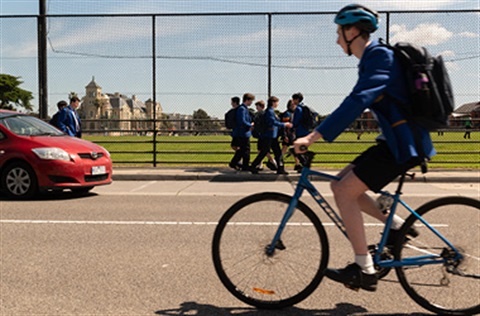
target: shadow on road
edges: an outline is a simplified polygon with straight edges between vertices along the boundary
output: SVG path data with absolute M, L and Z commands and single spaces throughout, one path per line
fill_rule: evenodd
M 237 308 L 219 307 L 207 304 L 199 304 L 195 302 L 189 301 L 181 304 L 178 309 L 159 310 L 155 312 L 155 314 L 164 316 L 171 315 L 185 315 L 208 316 L 226 316 L 230 315 L 247 316 L 328 316 L 345 316 L 350 315 L 379 316 L 426 316 L 431 314 L 415 313 L 411 313 L 407 314 L 403 313 L 375 314 L 370 314 L 364 307 L 345 303 L 338 303 L 334 309 L 317 310 L 313 309 L 303 309 L 295 307 L 292 307 L 280 310 L 260 310 L 253 308 Z
M 63 200 L 67 200 L 92 197 L 97 196 L 99 194 L 90 192 L 86 193 L 78 192 L 65 191 L 63 192 L 42 192 L 33 197 L 29 199 L 19 199 L 11 198 L 0 193 L 0 201 L 42 201 Z

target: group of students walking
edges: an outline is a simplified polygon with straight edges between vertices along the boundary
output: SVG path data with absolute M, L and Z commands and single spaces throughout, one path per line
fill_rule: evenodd
M 302 117 L 303 113 L 303 95 L 296 92 L 288 102 L 286 111 L 282 113 L 279 118 L 276 113 L 280 100 L 278 97 L 274 96 L 269 97 L 265 109 L 265 102 L 261 100 L 255 103 L 257 110 L 253 115 L 249 108 L 255 100 L 255 96 L 250 93 L 245 93 L 240 104 L 240 98 L 234 96 L 231 100 L 231 104 L 235 111 L 235 123 L 232 130 L 232 139 L 231 146 L 235 153 L 229 164 L 230 167 L 236 170 L 248 171 L 256 175 L 262 168 L 263 160 L 266 156 L 270 156 L 270 151 L 272 151 L 274 156 L 274 160 L 270 158 L 266 165 L 272 170 L 276 170 L 277 174 L 288 174 L 285 170 L 283 156 L 289 146 L 291 146 L 296 138 L 308 135 L 310 131 L 303 123 Z M 254 138 L 258 138 L 258 154 L 250 165 L 250 139 L 253 133 Z M 297 163 L 294 170 L 301 171 L 301 166 Z M 280 149 L 280 141 L 283 145 Z

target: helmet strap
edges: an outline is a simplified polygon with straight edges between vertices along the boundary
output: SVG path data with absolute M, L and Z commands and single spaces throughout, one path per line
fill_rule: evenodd
M 361 36 L 362 33 L 361 32 L 355 36 L 350 40 L 347 40 L 345 33 L 345 27 L 342 26 L 342 35 L 344 40 L 347 45 L 347 52 L 348 56 L 350 56 L 352 55 L 351 46 L 352 42 L 357 38 Z

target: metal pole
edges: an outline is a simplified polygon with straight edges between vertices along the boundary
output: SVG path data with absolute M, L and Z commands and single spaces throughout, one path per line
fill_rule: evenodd
M 390 12 L 387 12 L 386 15 L 387 15 L 386 22 L 386 43 L 389 44 L 390 42 Z
M 48 115 L 48 106 L 47 63 L 47 34 L 46 11 L 46 0 L 39 0 L 39 15 L 37 21 L 37 29 L 38 51 L 38 72 L 39 100 L 39 117 L 42 119 L 47 119 Z
M 152 82 L 153 104 L 153 122 L 154 126 L 153 131 L 153 166 L 156 167 L 157 161 L 157 145 L 156 141 L 157 137 L 157 126 L 156 103 L 156 17 L 152 15 Z
M 268 97 L 272 96 L 271 95 L 271 81 L 272 55 L 272 24 L 271 26 L 272 20 L 272 14 L 269 13 L 268 16 L 268 76 L 267 74 L 268 80 L 268 89 L 267 87 L 268 93 Z

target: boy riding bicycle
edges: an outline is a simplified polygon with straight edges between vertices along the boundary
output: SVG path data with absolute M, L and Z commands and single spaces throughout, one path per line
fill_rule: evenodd
M 353 288 L 360 288 L 370 291 L 375 291 L 377 286 L 377 278 L 372 258 L 369 253 L 363 223 L 362 211 L 385 223 L 388 214 L 383 214 L 375 201 L 366 194 L 367 189 L 378 192 L 398 176 L 421 163 L 420 157 L 432 157 L 435 153 L 428 131 L 420 127 L 410 124 L 393 99 L 408 103 L 409 98 L 405 80 L 401 67 L 392 50 L 380 45 L 378 41 L 370 39 L 370 34 L 378 29 L 379 17 L 378 13 L 361 5 L 353 4 L 340 9 L 335 18 L 338 38 L 337 42 L 348 56 L 353 55 L 359 59 L 358 80 L 352 91 L 332 114 L 326 118 L 312 133 L 294 142 L 295 150 L 301 152 L 301 147 L 310 145 L 320 138 L 331 142 L 368 108 L 372 111 L 383 133 L 377 138 L 377 144 L 366 150 L 338 174 L 341 180 L 330 183 L 333 193 L 355 255 L 355 262 L 342 269 L 327 269 L 324 274 L 329 278 Z M 393 243 L 396 232 L 404 222 L 400 217 L 394 216 L 389 243 Z M 414 237 L 419 233 L 411 230 L 410 234 Z M 416 146 L 416 139 L 420 141 L 420 146 Z M 420 153 L 417 147 L 425 151 Z

